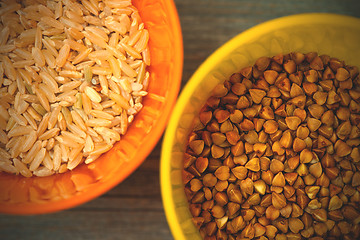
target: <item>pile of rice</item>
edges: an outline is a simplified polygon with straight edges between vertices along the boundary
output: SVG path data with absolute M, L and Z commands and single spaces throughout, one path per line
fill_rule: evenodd
M 0 10 L 1 23 L 0 32 L 0 171 L 22 175 L 26 177 L 37 176 L 47 176 L 73 169 L 83 162 L 90 163 L 112 148 L 115 142 L 120 141 L 120 136 L 126 133 L 128 125 L 142 108 L 142 99 L 147 93 L 149 74 L 146 69 L 150 62 L 148 44 L 149 35 L 142 22 L 137 10 L 129 0 L 24 0 L 18 3 L 12 0 L 2 0 Z

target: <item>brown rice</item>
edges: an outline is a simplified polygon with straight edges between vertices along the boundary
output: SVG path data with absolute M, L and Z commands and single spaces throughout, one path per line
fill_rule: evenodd
M 74 169 L 83 162 L 89 164 L 106 152 L 126 133 L 128 125 L 142 108 L 142 99 L 146 94 L 149 75 L 147 68 L 150 64 L 149 50 L 148 46 L 149 34 L 145 28 L 136 9 L 129 0 L 73 0 L 25 1 L 19 4 L 9 0 L 0 0 L 0 134 L 0 171 L 21 175 L 27 177 L 35 176 L 42 177 Z

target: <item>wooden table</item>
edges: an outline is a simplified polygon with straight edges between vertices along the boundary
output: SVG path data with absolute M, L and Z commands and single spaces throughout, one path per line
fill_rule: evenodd
M 167 224 L 161 201 L 159 177 L 159 168 L 161 140 L 143 165 L 126 180 L 104 195 L 90 202 L 76 208 L 53 214 L 36 216 L 16 216 L 0 215 L 0 239 L 9 240 L 37 239 L 36 240 L 48 239 L 56 240 L 61 239 L 82 240 L 98 239 L 105 240 L 111 239 L 134 240 L 141 239 L 152 240 L 173 239 Z M 237 34 L 257 24 L 274 18 L 292 14 L 308 12 L 330 12 L 360 17 L 360 0 L 312 0 L 300 1 L 278 0 L 175 0 L 182 26 L 184 42 L 184 66 L 182 86 L 186 83 L 199 65 L 218 47 Z

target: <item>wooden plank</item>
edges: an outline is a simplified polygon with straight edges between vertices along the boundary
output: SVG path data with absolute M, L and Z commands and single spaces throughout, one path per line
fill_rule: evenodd
M 65 211 L 60 213 L 48 215 L 19 217 L 9 216 L 5 218 L 0 218 L 0 238 L 6 240 L 32 239 L 41 240 L 58 240 L 62 239 L 87 240 L 97 239 L 101 240 L 120 239 L 128 240 L 143 239 L 153 240 L 170 239 L 170 232 L 165 226 L 167 225 L 162 211 L 145 211 L 141 210 L 135 211 L 92 211 L 76 209 L 71 211 Z
M 120 211 L 129 212 L 136 212 L 145 211 L 162 212 L 163 209 L 161 199 L 160 197 L 148 197 L 144 196 L 126 197 L 120 196 L 122 197 L 116 197 L 105 196 L 99 198 L 95 201 L 91 201 L 78 207 L 72 210 L 75 211 L 115 211 L 122 212 Z

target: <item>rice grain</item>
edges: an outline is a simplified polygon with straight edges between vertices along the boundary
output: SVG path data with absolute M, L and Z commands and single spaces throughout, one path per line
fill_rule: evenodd
M 106 50 L 98 50 L 96 51 L 91 52 L 88 56 L 90 59 L 102 59 L 106 60 L 107 59 L 111 56 L 113 55 L 108 51 Z
M 34 43 L 35 48 L 42 49 L 42 32 L 39 26 L 38 28 L 37 26 L 36 30 L 35 41 L 35 45 Z M 39 5 L 42 6 L 44 5 Z
M 15 45 L 0 45 L 0 53 L 8 53 L 13 51 L 16 47 Z
M 79 137 L 72 133 L 67 131 L 62 131 L 61 134 L 63 136 L 70 139 L 75 142 L 82 144 L 86 143 L 85 142 L 85 140 L 83 138 Z
M 63 65 L 65 64 L 70 52 L 70 45 L 66 43 L 60 48 L 58 57 L 56 59 L 56 65 L 59 67 L 65 66 Z
M 0 143 L 1 143 L 5 145 L 7 144 L 9 140 L 7 135 L 1 128 L 0 130 Z
M 127 110 L 128 108 L 129 110 L 130 106 L 128 102 L 119 94 L 115 93 L 111 91 L 109 93 L 109 98 L 113 100 L 123 108 Z
M 26 110 L 26 111 L 33 119 L 37 121 L 41 121 L 42 120 L 42 116 L 32 107 L 30 105 Z
M 50 17 L 53 18 L 54 18 L 55 15 L 54 14 L 49 8 L 45 6 L 40 4 L 39 6 L 38 4 L 38 10 L 41 15 L 45 15 Z
M 37 136 L 39 136 L 43 134 L 46 130 L 48 125 L 49 115 L 49 113 L 46 113 L 43 117 L 41 121 L 38 126 L 37 132 Z
M 120 78 L 121 76 L 121 70 L 120 66 L 118 62 L 114 57 L 110 56 L 109 56 L 108 60 L 110 64 L 111 70 L 113 74 L 113 77 Z
M 23 145 L 26 139 L 26 136 L 18 136 L 20 137 L 11 138 L 14 139 L 14 143 L 13 146 L 9 146 L 10 150 L 10 152 L 11 158 L 15 158 L 19 156 L 22 151 Z
M 35 62 L 38 67 L 46 66 L 45 65 L 45 58 L 42 52 L 39 48 L 35 47 L 33 47 L 32 50 L 32 55 Z
M 61 131 L 65 131 L 67 127 L 66 121 L 62 113 L 60 112 L 57 119 L 58 121 L 58 127 L 59 127 Z
M 94 89 L 90 87 L 86 87 L 84 91 L 87 96 L 88 96 L 91 101 L 99 103 L 100 101 L 101 103 L 101 97 Z
M 6 120 L 7 120 L 11 117 L 10 116 L 8 112 L 4 106 L 0 104 L 0 116 Z
M 120 46 L 131 56 L 135 59 L 141 59 L 142 57 L 140 53 L 136 50 L 130 46 L 124 43 L 119 43 Z
M 136 77 L 137 74 L 135 70 L 130 67 L 125 61 L 119 60 L 118 59 L 120 66 L 121 69 L 127 76 L 132 77 Z
M 92 106 L 93 110 L 95 110 L 102 111 L 103 109 L 102 105 L 101 104 L 96 102 L 92 102 Z
M 85 153 L 89 153 L 93 151 L 94 147 L 94 143 L 92 139 L 88 134 L 85 139 L 84 150 L 83 148 L 84 152 Z
M 102 24 L 101 20 L 99 18 L 92 16 L 85 16 L 83 17 L 85 21 L 89 24 L 96 26 L 101 26 Z
M 74 80 L 76 81 L 71 81 L 60 86 L 59 88 L 59 92 L 67 92 L 76 88 L 80 86 L 82 82 L 80 81 Z
M 98 9 L 96 5 L 95 5 L 89 1 L 85 0 L 81 0 L 82 3 L 85 8 L 90 12 L 96 16 L 98 16 L 99 12 L 98 14 Z
M 89 48 L 85 50 L 80 52 L 72 61 L 72 64 L 76 64 L 81 62 L 82 61 L 91 53 L 92 49 L 90 48 Z
M 43 134 L 38 137 L 40 141 L 41 140 L 46 140 L 54 137 L 57 136 L 60 131 L 60 129 L 58 128 L 53 128 L 49 130 L 43 133 Z
M 125 55 L 117 49 L 114 47 L 110 47 L 112 46 L 107 45 L 107 50 L 114 56 L 120 60 L 125 61 L 126 59 Z
M 8 92 L 10 95 L 14 95 L 17 89 L 17 85 L 15 81 L 13 82 L 11 82 L 9 86 L 8 84 Z
M 61 23 L 65 25 L 65 27 L 72 28 L 74 28 L 80 31 L 84 30 L 83 29 L 83 26 L 80 24 L 73 21 L 66 17 L 63 16 L 59 18 Z
M 49 88 L 53 93 L 58 93 L 59 91 L 58 85 L 54 78 L 48 73 L 43 71 L 39 73 L 39 75 L 43 81 Z
M 58 52 L 54 46 L 55 46 L 55 44 L 51 44 L 51 40 L 48 38 L 43 38 L 42 41 L 47 50 L 55 57 L 58 57 L 59 53 Z
M 63 33 L 63 30 L 62 29 L 54 28 L 49 28 L 45 30 L 42 33 L 43 35 L 52 37 L 53 36 L 57 36 Z
M 76 40 L 80 40 L 84 38 L 84 34 L 78 30 L 74 28 L 68 28 L 68 30 L 67 30 L 70 36 L 74 38 Z
M 94 127 L 94 130 L 104 137 L 107 137 L 116 141 L 119 141 L 120 139 L 120 134 L 117 132 L 109 128 L 103 127 Z
M 21 143 L 23 144 L 21 150 L 21 152 L 26 152 L 33 146 L 37 139 L 37 134 L 35 130 L 32 130 L 28 135 L 25 141 L 25 142 Z
M 109 67 L 99 67 L 95 66 L 91 68 L 93 74 L 100 75 L 111 75 L 113 72 L 111 68 Z
M 56 136 L 55 139 L 62 145 L 66 146 L 68 148 L 81 147 L 81 144 L 79 144 L 75 142 L 73 142 L 73 139 L 63 136 Z M 67 159 L 69 155 L 65 155 L 63 156 L 67 156 Z M 69 153 L 69 148 L 68 151 Z
M 58 106 L 55 107 L 50 114 L 50 116 L 48 122 L 48 129 L 50 129 L 54 128 L 54 127 L 56 123 L 62 107 L 58 105 Z
M 28 133 L 32 132 L 32 128 L 29 126 L 18 126 L 13 128 L 8 132 L 7 137 L 12 138 L 10 137 L 15 137 L 30 134 Z
M 45 60 L 47 64 L 50 68 L 55 68 L 56 66 L 55 61 L 56 63 L 56 60 L 54 56 L 52 55 L 50 51 L 46 49 L 47 50 L 42 50 L 42 52 L 44 56 Z
M 102 39 L 97 37 L 96 35 L 91 32 L 84 31 L 82 32 L 86 38 L 94 44 L 100 46 L 98 47 L 106 48 L 108 46 L 106 42 Z
M 85 160 L 85 163 L 88 164 L 90 164 L 91 163 L 97 159 L 102 155 L 100 154 L 95 154 L 97 155 L 91 154 L 93 155 L 89 155 Z
M 58 173 L 64 173 L 68 171 L 67 166 L 67 164 L 63 163 L 65 164 L 62 164 L 59 168 Z
M 74 21 L 80 24 L 82 24 L 86 21 L 81 17 L 83 16 L 79 15 L 76 13 L 70 10 L 66 10 L 65 13 L 66 17 L 67 17 L 73 21 Z
M 43 163 L 44 167 L 45 167 L 50 170 L 52 170 L 54 166 L 53 162 L 50 156 L 48 151 L 46 151 L 45 156 L 43 160 Z
M 10 30 L 8 26 L 4 26 L 0 32 L 0 45 L 2 45 L 6 44 L 10 35 Z M 0 10 L 1 12 L 1 8 Z
M 53 148 L 55 144 L 55 139 L 54 138 L 50 138 L 48 141 L 47 146 L 46 144 L 46 149 L 48 152 L 53 149 Z
M 34 158 L 29 167 L 30 172 L 31 171 L 34 171 L 39 167 L 43 160 L 45 156 L 46 150 L 45 148 L 41 148 L 37 153 Z
M 83 160 L 83 154 L 80 152 L 73 160 L 69 160 L 68 165 L 67 163 L 67 168 L 68 170 L 72 170 L 80 164 Z
M 10 117 L 7 123 L 6 122 L 3 118 L 0 118 L 0 122 L 3 122 L 6 124 L 5 128 L 4 128 L 2 123 L 0 125 L 1 125 L 0 129 L 8 131 L 13 128 L 13 127 L 16 123 L 13 117 Z
M 108 45 L 112 47 L 116 47 L 119 41 L 119 34 L 115 32 L 113 33 L 112 33 L 108 41 Z
M 72 133 L 81 137 L 81 138 L 85 139 L 87 135 L 86 132 L 81 129 L 75 125 L 73 124 L 68 125 L 67 127 Z
M 36 153 L 38 153 L 41 147 L 41 141 L 39 140 L 35 142 L 35 143 L 28 152 L 25 156 L 22 161 L 26 164 L 31 163 L 34 158 Z
M 86 131 L 86 129 L 87 129 L 83 119 L 81 117 L 77 112 L 73 110 L 72 112 L 71 110 L 71 114 L 73 122 L 75 123 L 77 127 L 78 127 L 84 131 Z
M 114 118 L 115 117 L 110 114 L 103 111 L 97 110 L 91 110 L 90 112 L 90 116 L 91 115 L 97 118 L 100 118 L 108 120 L 113 120 Z
M 93 127 L 108 126 L 111 124 L 111 121 L 104 119 L 97 119 L 93 118 L 95 119 L 90 119 L 86 121 L 86 126 Z
M 49 112 L 50 110 L 50 106 L 49 101 L 46 96 L 46 95 L 43 90 L 40 89 L 35 87 L 35 93 L 37 96 L 39 100 L 39 101 L 44 108 L 45 110 Z
M 136 26 L 135 26 L 136 22 L 134 21 L 133 21 L 130 27 L 130 32 L 130 36 L 128 41 L 128 45 L 132 47 L 139 39 L 142 33 L 142 31 L 137 31 L 137 24 Z M 133 25 L 134 25 L 136 29 L 136 30 L 134 30 L 132 29 Z M 135 33 L 131 34 L 133 32 Z
M 32 84 L 32 80 L 30 75 L 23 69 L 18 69 L 18 72 L 21 77 L 24 81 L 25 86 L 27 85 L 25 84 L 30 85 Z
M 81 147 L 73 148 L 72 149 L 69 154 L 69 163 L 70 163 L 75 160 L 80 153 L 83 149 L 83 146 L 79 146 Z
M 112 148 L 112 145 L 111 145 L 104 143 L 98 143 L 100 144 L 95 144 L 94 149 L 91 153 L 90 156 L 92 155 L 96 155 L 101 154 L 108 151 Z
M 82 44 L 73 40 L 69 39 L 65 39 L 64 41 L 64 45 L 65 44 L 69 45 L 70 48 L 77 51 L 82 52 L 87 50 L 87 48 Z
M 19 173 L 25 177 L 30 177 L 32 176 L 32 172 L 29 170 L 25 164 L 16 158 L 13 159 L 13 160 L 15 168 L 17 169 Z
M 22 58 L 26 60 L 31 60 L 32 58 L 32 54 L 28 51 L 24 49 L 20 48 L 16 48 L 17 49 L 13 50 L 13 53 L 17 55 L 17 56 Z
M 61 149 L 59 145 L 60 144 L 56 144 L 54 147 L 53 160 L 53 169 L 54 171 L 58 171 L 60 167 L 61 161 Z
M 16 174 L 20 173 L 19 172 L 19 170 L 13 165 L 9 163 L 0 161 L 0 170 L 4 171 L 5 172 Z
M 29 125 L 36 131 L 38 126 L 37 125 L 36 121 L 35 120 L 28 112 L 24 112 L 23 114 L 24 118 L 28 121 Z
M 46 167 L 39 167 L 38 169 L 34 170 L 33 174 L 38 177 L 45 177 L 50 176 L 54 174 L 54 171 L 51 170 Z
M 92 108 L 92 104 L 90 99 L 86 94 L 82 93 L 81 92 L 82 102 L 83 108 L 86 114 L 90 114 L 90 112 Z
M 128 124 L 128 116 L 125 110 L 124 109 L 120 116 L 121 123 L 120 121 L 121 134 L 125 134 L 126 130 L 127 132 Z
M 33 68 L 29 66 L 25 66 L 25 69 L 29 74 L 32 79 L 38 82 L 41 82 L 42 80 L 38 74 Z
M 28 60 L 17 61 L 13 63 L 14 68 L 24 68 L 26 66 L 30 66 L 34 64 L 35 64 L 35 60 L 31 59 L 28 59 Z
M 9 78 L 9 79 L 14 81 L 16 79 L 16 75 L 17 75 L 16 71 L 12 63 L 8 57 L 6 56 L 2 56 L 1 61 L 2 59 L 4 70 L 5 75 Z
M 75 78 L 78 79 L 83 77 L 83 74 L 80 72 L 79 72 L 72 70 L 63 70 L 59 72 L 59 75 L 63 77 Z
M 116 20 L 111 16 L 110 16 L 105 19 L 105 26 L 112 31 L 118 32 L 119 34 L 123 35 L 125 34 L 127 30 L 125 25 L 120 22 L 119 22 Z
M 146 47 L 148 43 L 149 38 L 149 34 L 147 30 L 145 28 L 142 32 L 142 33 L 139 39 L 135 45 L 134 44 L 134 49 L 138 51 L 138 52 L 142 52 Z
M 15 109 L 10 108 L 8 111 L 10 116 L 11 116 L 16 123 L 22 126 L 26 126 L 27 124 L 27 120 L 21 115 L 14 110 Z
M 69 151 L 69 147 L 68 147 L 65 145 L 60 143 L 61 155 L 61 160 L 62 162 L 66 162 L 68 161 Z
M 107 33 L 102 29 L 97 27 L 87 27 L 86 26 L 85 31 L 89 31 L 90 32 L 97 37 L 101 38 L 103 41 L 107 42 L 109 41 L 109 37 Z

